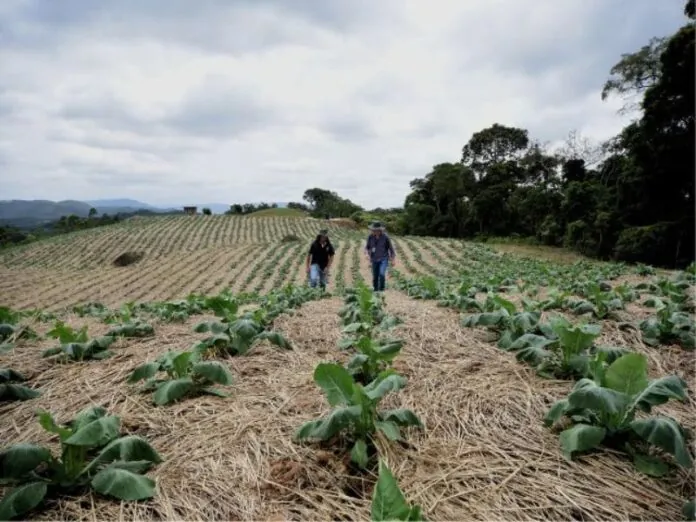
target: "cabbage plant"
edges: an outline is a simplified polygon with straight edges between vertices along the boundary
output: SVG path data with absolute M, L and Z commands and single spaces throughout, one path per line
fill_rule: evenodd
M 233 377 L 229 370 L 222 364 L 216 361 L 199 361 L 197 352 L 187 351 L 171 351 L 166 353 L 154 362 L 149 362 L 135 368 L 126 382 L 132 384 L 141 381 L 145 381 L 142 391 L 154 391 L 153 402 L 158 405 L 165 405 L 187 397 L 204 394 L 227 397 L 227 393 L 212 387 L 214 384 L 229 385 L 233 384 Z M 160 372 L 166 374 L 166 378 L 154 378 Z
M 0 521 L 18 518 L 41 505 L 45 498 L 63 494 L 72 496 L 81 494 L 87 489 L 122 500 L 138 500 L 150 498 L 155 495 L 155 482 L 143 474 L 153 465 L 163 460 L 144 438 L 132 435 L 120 436 L 120 417 L 108 415 L 102 407 L 89 407 L 82 411 L 71 421 L 64 425 L 58 425 L 49 412 L 39 412 L 39 422 L 45 430 L 60 437 L 60 456 L 54 456 L 49 448 L 30 443 L 22 443 L 7 447 L 0 452 L 0 482 L 13 486 L 0 501 Z
M 315 439 L 322 441 L 327 441 L 344 432 L 351 445 L 351 460 L 361 468 L 367 467 L 371 455 L 376 452 L 373 439 L 379 431 L 391 441 L 401 440 L 401 427 L 415 426 L 422 427 L 420 419 L 408 408 L 378 411 L 379 402 L 390 392 L 399 390 L 405 386 L 407 380 L 392 370 L 384 371 L 374 380 L 365 386 L 357 383 L 346 369 L 335 363 L 319 363 L 314 372 L 314 381 L 324 392 L 329 403 L 334 409 L 324 417 L 304 423 L 295 433 L 295 440 Z
M 653 407 L 665 403 L 671 399 L 684 400 L 686 383 L 678 376 L 668 376 L 652 380 L 648 380 L 646 356 L 628 352 L 606 367 L 599 362 L 592 367 L 593 379 L 585 378 L 577 382 L 568 397 L 557 402 L 551 407 L 545 418 L 546 426 L 552 426 L 566 416 L 572 425 L 560 433 L 561 448 L 565 457 L 570 460 L 574 455 L 592 450 L 604 445 L 620 451 L 627 451 L 633 458 L 633 462 L 640 471 L 653 476 L 661 476 L 668 472 L 668 464 L 647 452 L 649 447 L 654 446 L 673 456 L 676 463 L 688 469 L 692 466 L 692 459 L 685 441 L 686 432 L 676 420 L 665 416 L 637 417 L 638 412 L 650 413 Z
M 12 369 L 4 368 L 0 368 L 0 401 L 22 401 L 31 399 L 40 396 L 40 392 L 17 383 L 26 382 L 27 379 L 21 374 Z

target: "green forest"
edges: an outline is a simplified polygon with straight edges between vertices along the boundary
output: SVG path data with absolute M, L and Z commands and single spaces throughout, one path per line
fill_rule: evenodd
M 668 267 L 684 267 L 694 260 L 694 97 L 694 1 L 690 0 L 684 9 L 686 24 L 670 37 L 655 38 L 633 53 L 623 55 L 612 69 L 602 91 L 601 97 L 617 96 L 640 101 L 639 106 L 626 106 L 625 110 L 638 109 L 638 117 L 617 136 L 595 147 L 574 136 L 562 153 L 549 153 L 523 129 L 497 124 L 475 133 L 463 147 L 459 161 L 438 164 L 422 178 L 412 180 L 403 208 L 365 212 L 360 207 L 332 192 L 316 188 L 306 191 L 304 198 L 317 216 L 352 217 L 360 221 L 370 218 L 382 218 L 393 233 L 460 238 L 514 236 L 530 239 L 546 245 L 563 246 L 592 257 L 644 263 Z

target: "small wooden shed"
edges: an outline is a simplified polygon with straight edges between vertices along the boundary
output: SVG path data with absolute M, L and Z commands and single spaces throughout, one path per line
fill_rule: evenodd
M 197 213 L 197 207 L 195 206 L 187 206 L 183 207 L 184 212 L 189 215 L 196 215 Z

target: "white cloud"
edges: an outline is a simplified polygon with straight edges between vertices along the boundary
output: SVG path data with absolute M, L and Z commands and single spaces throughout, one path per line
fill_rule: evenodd
M 265 2 L 208 0 L 159 2 L 64 0 L 57 9 L 53 0 L 6 0 L 0 9 L 0 29 L 7 28 L 7 44 L 0 49 L 0 86 L 2 198 L 83 199 L 133 197 L 156 203 L 299 200 L 304 189 L 316 186 L 333 190 L 367 207 L 401 205 L 412 178 L 426 174 L 434 163 L 459 160 L 462 145 L 476 132 L 496 122 L 528 128 L 532 137 L 557 143 L 573 128 L 594 139 L 607 139 L 626 123 L 616 113 L 617 103 L 602 103 L 599 94 L 609 70 L 623 52 L 632 52 L 654 35 L 668 34 L 682 23 L 681 4 L 646 0 L 529 0 L 473 0 L 405 1 Z

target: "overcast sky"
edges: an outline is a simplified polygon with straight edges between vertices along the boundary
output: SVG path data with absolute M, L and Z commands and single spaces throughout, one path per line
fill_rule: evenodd
M 685 22 L 681 0 L 0 0 L 0 199 L 85 199 L 131 197 L 155 204 L 299 200 L 307 187 L 327 188 L 368 207 L 401 205 L 411 179 L 423 176 L 437 163 L 460 160 L 461 148 L 475 132 L 496 122 L 528 128 L 533 138 L 556 143 L 574 129 L 591 138 L 604 139 L 616 133 L 626 122 L 615 113 L 622 100 L 601 102 L 600 91 L 610 69 L 623 52 L 633 52 L 654 36 L 668 35 Z

